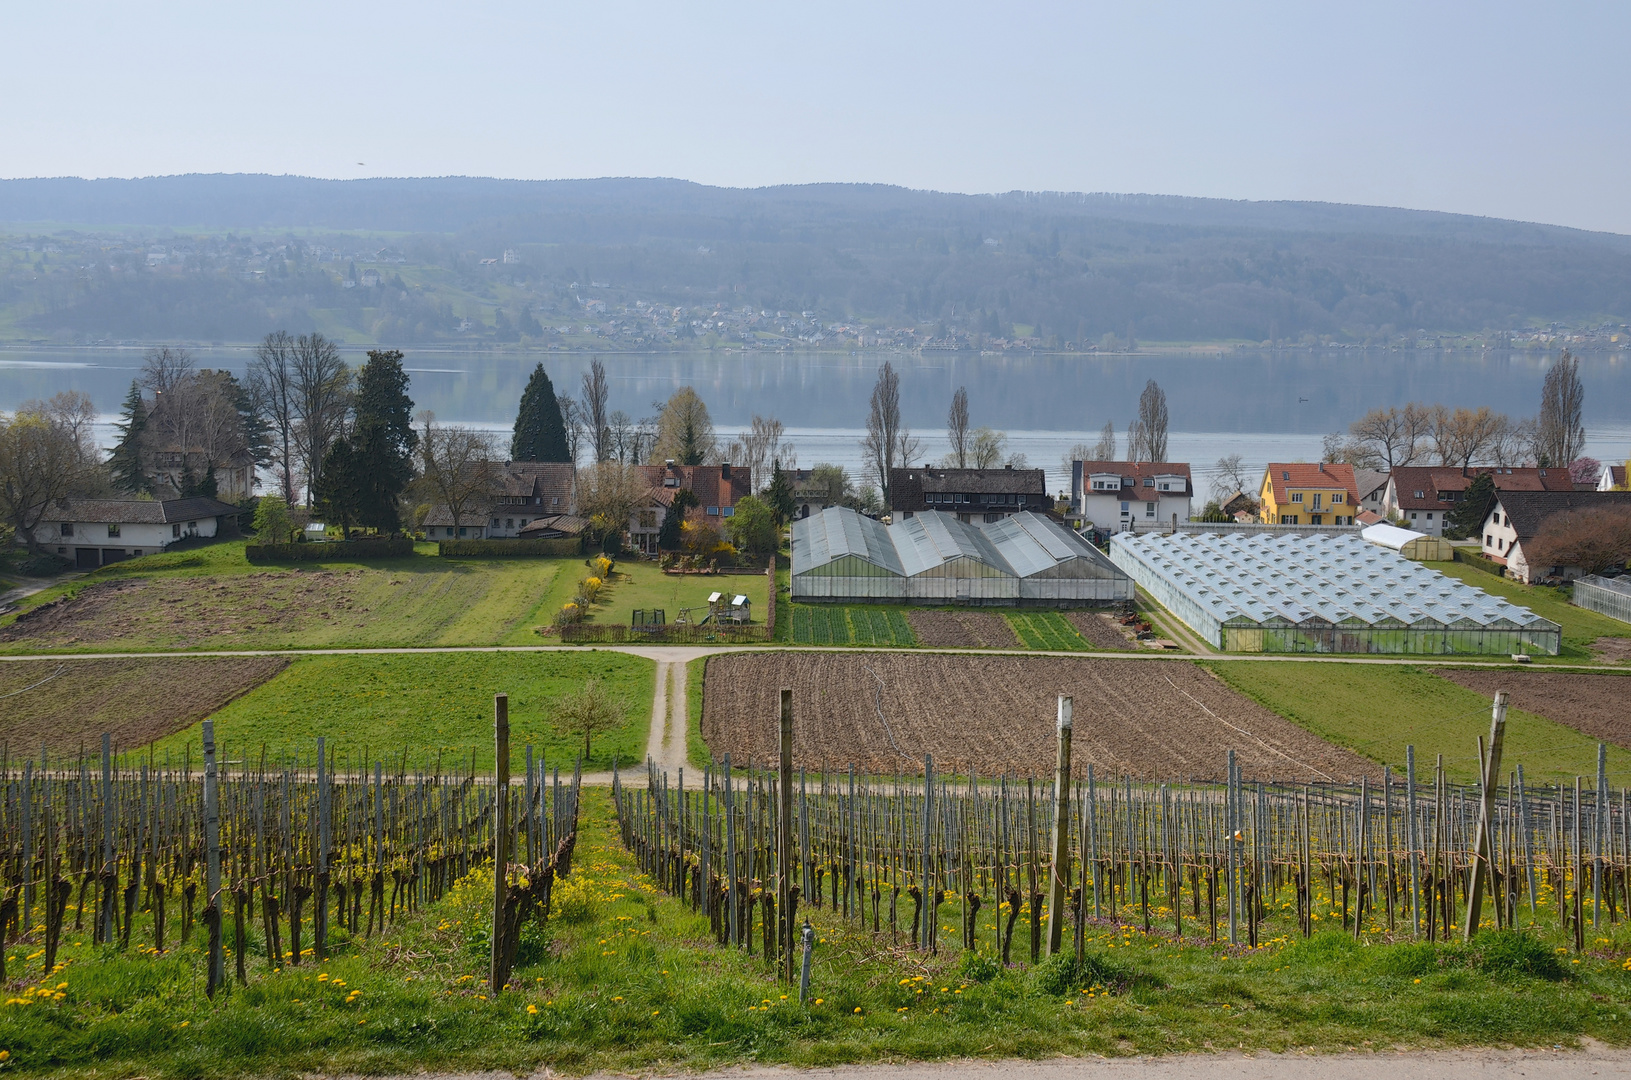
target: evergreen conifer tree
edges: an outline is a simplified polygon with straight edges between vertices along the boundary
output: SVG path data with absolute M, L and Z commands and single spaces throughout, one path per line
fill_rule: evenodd
M 343 437 L 334 441 L 325 456 L 316 494 L 319 510 L 333 522 L 338 522 L 342 527 L 342 535 L 348 538 L 353 524 L 359 523 L 364 500 L 358 458 L 349 438 Z
M 794 493 L 787 473 L 780 468 L 779 461 L 774 461 L 773 466 L 773 479 L 766 492 L 765 500 L 774 514 L 778 527 L 785 525 L 793 516 L 796 511 Z
M 660 551 L 677 551 L 681 547 L 682 535 L 681 527 L 687 510 L 699 505 L 697 498 L 689 489 L 681 488 L 676 492 L 661 524 L 658 536 L 658 546 Z
M 146 406 L 138 385 L 134 381 L 124 402 L 120 421 L 116 426 L 119 436 L 111 455 L 109 463 L 114 485 L 120 491 L 134 495 L 151 493 L 151 485 L 141 462 L 141 442 L 148 423 Z
M 565 424 L 553 386 L 540 362 L 532 374 L 522 395 L 511 446 L 511 459 L 516 461 L 567 462 L 571 460 L 566 437 Z
M 359 373 L 355 403 L 355 422 L 349 457 L 355 473 L 348 484 L 356 496 L 354 510 L 358 523 L 384 532 L 395 531 L 400 525 L 398 501 L 413 478 L 413 455 L 420 438 L 412 427 L 413 400 L 407 394 L 409 379 L 402 367 L 403 354 L 396 350 L 372 350 Z
M 1483 523 L 1496 501 L 1497 492 L 1490 474 L 1484 473 L 1473 479 L 1463 494 L 1463 498 L 1445 516 L 1445 535 L 1451 539 L 1463 539 L 1478 536 L 1482 529 Z

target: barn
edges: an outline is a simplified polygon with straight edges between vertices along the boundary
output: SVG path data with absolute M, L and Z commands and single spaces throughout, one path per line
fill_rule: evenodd
M 1133 582 L 1092 545 L 1053 519 L 1031 512 L 1016 513 L 982 528 L 960 520 L 955 514 L 923 510 L 888 526 L 843 507 L 831 507 L 793 523 L 791 594 L 793 600 L 857 603 L 901 602 L 928 605 L 1008 606 L 1083 606 L 1111 604 L 1134 597 Z

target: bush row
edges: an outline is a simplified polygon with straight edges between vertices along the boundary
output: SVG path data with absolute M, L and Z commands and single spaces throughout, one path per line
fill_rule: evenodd
M 244 551 L 250 563 L 345 561 L 365 559 L 408 557 L 414 554 L 414 543 L 410 538 L 366 537 L 345 541 L 332 541 L 305 543 L 249 544 Z

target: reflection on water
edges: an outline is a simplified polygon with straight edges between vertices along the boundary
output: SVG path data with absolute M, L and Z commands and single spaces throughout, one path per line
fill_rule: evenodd
M 612 354 L 604 357 L 615 407 L 645 417 L 679 385 L 693 385 L 705 399 L 722 434 L 733 433 L 756 414 L 778 416 L 791 430 L 801 464 L 832 459 L 859 470 L 858 440 L 878 366 L 887 358 L 901 373 L 903 414 L 933 457 L 944 451 L 944 413 L 958 385 L 969 390 L 972 421 L 1008 431 L 1012 448 L 1049 470 L 1050 488 L 1061 486 L 1060 459 L 1074 442 L 1092 442 L 1107 419 L 1123 432 L 1146 380 L 1155 378 L 1167 392 L 1172 429 L 1171 457 L 1201 465 L 1238 451 L 1253 465 L 1276 459 L 1316 459 L 1322 437 L 1371 408 L 1414 400 L 1489 407 L 1515 415 L 1533 415 L 1550 356 L 1527 353 L 1370 353 L 1346 350 L 1322 353 L 1247 351 L 1207 355 L 1144 353 L 1129 356 L 1039 357 L 881 354 Z M 406 350 L 414 400 L 446 421 L 508 427 L 528 373 L 542 360 L 560 392 L 575 394 L 591 354 L 536 354 Z M 141 365 L 141 349 L 0 349 L 0 410 L 68 388 L 85 390 L 111 420 Z M 1606 460 L 1631 456 L 1631 364 L 1624 353 L 1583 357 L 1589 453 Z M 243 373 L 252 355 L 248 348 L 195 350 L 198 364 Z

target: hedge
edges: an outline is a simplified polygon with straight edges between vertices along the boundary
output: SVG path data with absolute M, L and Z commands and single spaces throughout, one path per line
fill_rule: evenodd
M 252 563 L 301 561 L 312 562 L 406 557 L 414 555 L 414 542 L 408 538 L 368 537 L 346 541 L 328 541 L 307 543 L 255 544 L 247 545 L 245 551 L 247 560 Z
M 564 643 L 688 643 L 711 642 L 744 643 L 769 641 L 770 637 L 767 627 L 760 625 L 728 625 L 668 624 L 649 629 L 612 624 L 579 623 L 562 627 L 559 635 Z
M 461 539 L 438 541 L 438 555 L 445 557 L 512 556 L 549 557 L 570 556 L 584 553 L 584 544 L 581 537 L 564 537 L 553 539 Z
M 1483 555 L 1458 546 L 1454 550 L 1454 561 L 1462 563 L 1498 577 L 1505 577 L 1506 567 L 1494 561 Z

